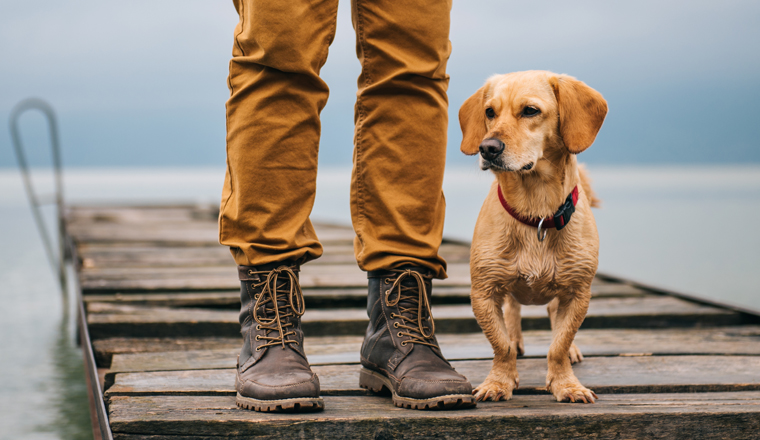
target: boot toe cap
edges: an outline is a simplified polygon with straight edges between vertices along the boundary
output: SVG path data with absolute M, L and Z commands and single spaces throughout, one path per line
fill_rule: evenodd
M 463 394 L 470 395 L 472 392 L 472 387 L 469 381 L 464 377 L 456 375 L 460 377 L 432 378 L 425 378 L 405 377 L 399 382 L 397 393 L 402 396 L 418 399 L 432 398 L 447 395 L 458 395 Z
M 243 396 L 261 400 L 275 400 L 306 397 L 319 397 L 320 387 L 318 376 L 314 373 L 310 372 L 289 372 L 285 373 L 261 375 L 250 378 L 238 378 L 237 391 Z

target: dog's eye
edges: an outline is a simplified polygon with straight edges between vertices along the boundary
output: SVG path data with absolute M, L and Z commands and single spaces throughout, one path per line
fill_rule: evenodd
M 492 119 L 495 117 L 495 113 L 493 109 L 489 107 L 490 108 L 487 108 L 485 112 L 488 119 Z
M 528 106 L 523 109 L 522 114 L 525 116 L 534 116 L 540 113 L 540 110 L 537 108 L 529 106 Z

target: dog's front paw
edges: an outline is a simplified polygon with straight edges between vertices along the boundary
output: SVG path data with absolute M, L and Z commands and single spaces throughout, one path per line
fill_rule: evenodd
M 552 381 L 548 387 L 558 402 L 587 403 L 594 403 L 598 397 L 593 391 L 586 388 L 577 380 L 556 381 Z
M 515 378 L 514 380 L 499 381 L 487 378 L 484 382 L 473 390 L 476 401 L 485 401 L 490 400 L 494 401 L 507 400 L 511 399 L 513 390 L 519 387 L 519 379 Z
M 570 348 L 569 351 L 569 358 L 572 364 L 578 363 L 583 361 L 584 358 L 579 348 L 573 343 Z

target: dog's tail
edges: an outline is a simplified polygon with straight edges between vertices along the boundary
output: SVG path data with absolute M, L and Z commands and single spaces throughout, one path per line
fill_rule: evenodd
M 588 174 L 588 172 L 584 164 L 579 164 L 578 167 L 580 178 L 580 183 L 589 201 L 590 206 L 596 208 L 600 207 L 602 201 L 596 197 L 596 195 L 591 186 L 591 180 Z

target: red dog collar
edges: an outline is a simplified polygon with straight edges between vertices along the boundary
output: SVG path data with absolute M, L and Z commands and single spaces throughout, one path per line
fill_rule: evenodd
M 576 185 L 563 204 L 552 216 L 544 218 L 526 218 L 518 214 L 506 201 L 502 193 L 500 186 L 498 186 L 498 196 L 501 203 L 505 210 L 514 218 L 520 222 L 529 226 L 538 227 L 540 223 L 542 229 L 553 228 L 560 230 L 568 224 L 572 215 L 575 211 L 575 207 L 578 200 L 578 189 Z

